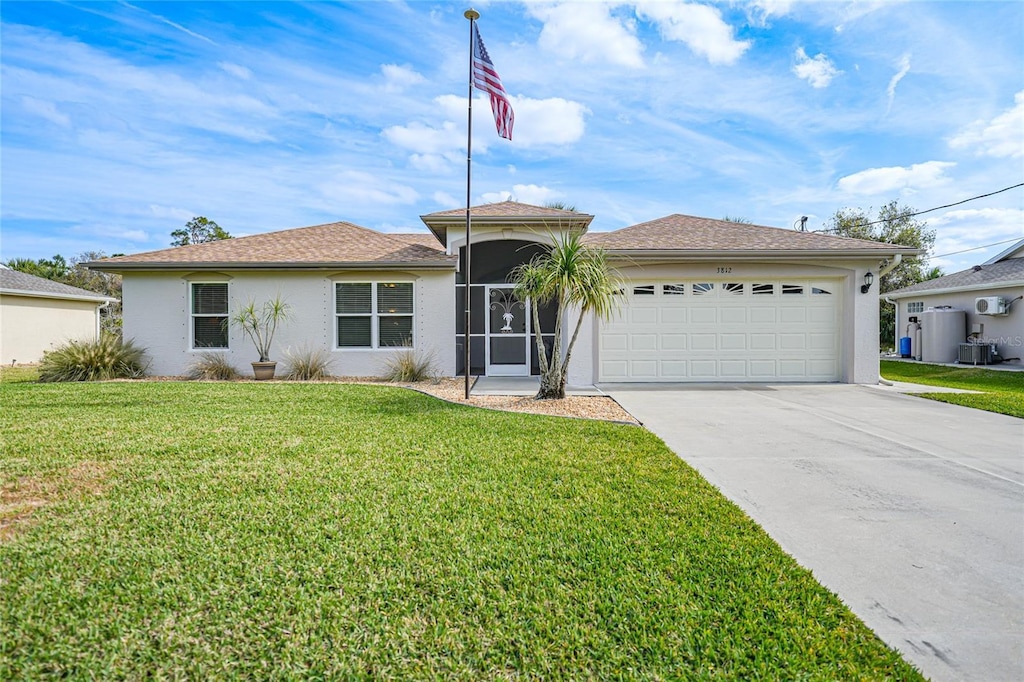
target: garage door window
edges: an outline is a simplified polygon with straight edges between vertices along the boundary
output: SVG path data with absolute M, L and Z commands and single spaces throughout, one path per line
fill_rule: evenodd
M 742 295 L 744 290 L 744 285 L 741 283 L 725 283 L 722 285 L 722 289 L 725 294 L 736 295 Z
M 663 295 L 684 295 L 686 287 L 685 284 L 665 284 L 662 288 Z
M 817 287 L 812 287 L 811 292 L 812 295 L 831 295 L 833 292 Z
M 804 289 L 802 285 L 788 284 L 782 284 L 782 295 L 801 295 L 804 293 Z
M 713 293 L 715 285 L 712 283 L 703 282 L 705 283 L 694 283 L 692 286 L 692 293 L 696 296 L 706 295 Z
M 769 283 L 765 284 L 752 284 L 752 295 L 774 295 L 774 284 Z
M 644 285 L 642 286 L 637 286 L 633 288 L 633 295 L 655 295 L 655 289 L 654 285 Z

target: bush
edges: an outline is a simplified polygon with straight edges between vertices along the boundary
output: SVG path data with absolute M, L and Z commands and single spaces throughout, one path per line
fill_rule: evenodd
M 39 382 L 52 382 L 91 381 L 119 378 L 138 378 L 144 376 L 146 370 L 145 351 L 135 346 L 132 341 L 124 341 L 113 334 L 105 333 L 96 341 L 72 341 L 44 354 L 39 366 Z
M 328 369 L 331 363 L 331 359 L 325 350 L 318 349 L 303 348 L 295 351 L 289 350 L 285 354 L 288 371 L 285 378 L 295 380 L 320 380 L 330 376 Z
M 225 353 L 204 352 L 199 354 L 189 367 L 187 374 L 188 378 L 198 380 L 233 380 L 239 377 L 238 371 L 227 359 Z
M 393 382 L 418 382 L 437 378 L 434 366 L 436 357 L 433 352 L 427 353 L 414 350 L 405 350 L 397 352 L 385 361 L 385 368 L 384 379 Z

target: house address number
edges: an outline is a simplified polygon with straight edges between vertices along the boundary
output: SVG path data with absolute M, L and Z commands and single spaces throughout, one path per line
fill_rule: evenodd
M 732 267 L 724 266 L 717 268 L 717 273 L 720 274 L 730 274 L 732 271 Z

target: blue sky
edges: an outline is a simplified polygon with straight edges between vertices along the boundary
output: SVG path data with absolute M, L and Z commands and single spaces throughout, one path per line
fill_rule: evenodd
M 560 199 L 596 216 L 592 229 L 608 231 L 672 213 L 739 218 L 787 228 L 805 214 L 816 230 L 840 207 L 875 209 L 893 199 L 922 210 L 1024 182 L 1024 2 L 797 2 L 765 0 L 752 3 L 641 2 L 613 3 L 477 2 L 481 34 L 516 108 L 514 141 L 497 138 L 486 99 L 475 99 L 473 204 L 512 198 L 534 204 Z M 2 2 L 1 258 L 71 256 L 89 250 L 132 253 L 169 246 L 170 232 L 198 214 L 213 219 L 235 236 L 342 220 L 385 231 L 422 230 L 418 215 L 464 205 L 468 22 L 461 16 L 470 3 L 78 2 Z M 938 232 L 936 255 L 1024 237 L 1024 190 L 1018 189 L 922 217 Z M 1006 245 L 934 260 L 948 271 L 965 268 L 1005 249 Z

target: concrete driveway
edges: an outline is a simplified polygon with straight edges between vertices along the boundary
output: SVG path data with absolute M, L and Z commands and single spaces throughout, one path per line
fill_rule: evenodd
M 1024 420 L 941 403 L 867 386 L 835 385 L 630 386 L 608 385 L 601 387 L 756 520 L 780 545 L 834 592 L 883 639 L 934 680 L 1024 681 Z

